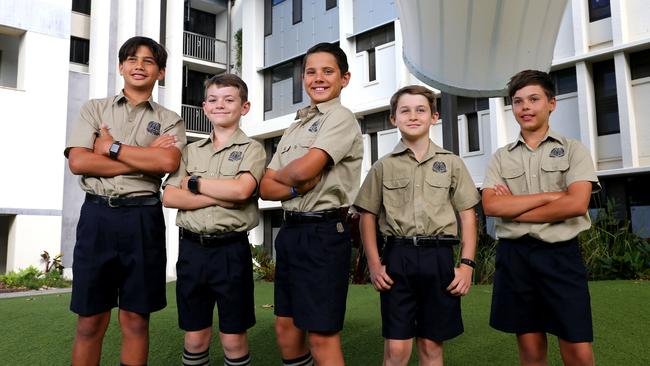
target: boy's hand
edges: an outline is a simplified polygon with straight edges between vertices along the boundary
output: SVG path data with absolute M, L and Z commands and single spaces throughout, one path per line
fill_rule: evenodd
M 148 147 L 152 147 L 165 148 L 174 147 L 176 142 L 177 142 L 177 138 L 175 135 L 169 134 L 163 134 L 158 137 L 152 142 L 148 145 Z
M 296 187 L 296 191 L 301 195 L 302 195 L 313 189 L 320 181 L 322 177 L 322 173 L 317 175 L 313 178 L 307 182 L 300 186 Z
M 499 184 L 495 184 L 495 186 L 493 187 L 497 196 L 503 196 L 512 195 L 511 191 L 509 189 L 506 185 Z
M 94 153 L 102 155 L 109 156 L 109 150 L 111 145 L 113 144 L 114 140 L 108 129 L 107 125 L 102 124 L 98 132 L 94 142 L 93 151 Z
M 369 265 L 370 279 L 373 286 L 377 291 L 382 291 L 389 290 L 394 281 L 390 278 L 386 272 L 386 266 L 380 263 L 375 265 Z
M 472 275 L 473 269 L 466 265 L 461 264 L 459 267 L 455 267 L 454 270 L 455 276 L 451 283 L 447 288 L 450 293 L 455 296 L 462 296 L 466 295 L 469 291 L 471 284 Z

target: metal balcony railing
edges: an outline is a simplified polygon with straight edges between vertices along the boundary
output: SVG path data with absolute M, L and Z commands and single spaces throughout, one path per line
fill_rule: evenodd
M 210 134 L 212 130 L 212 126 L 210 122 L 203 112 L 202 108 L 194 106 L 182 104 L 181 109 L 181 116 L 185 122 L 186 131 L 191 132 L 206 134 Z
M 225 64 L 226 62 L 226 53 L 227 49 L 226 42 L 218 39 L 186 31 L 184 31 L 183 48 L 183 55 L 211 62 Z

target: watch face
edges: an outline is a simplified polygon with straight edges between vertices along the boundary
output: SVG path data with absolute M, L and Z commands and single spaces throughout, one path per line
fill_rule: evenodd
M 110 157 L 114 159 L 118 157 L 117 156 L 121 147 L 121 145 L 119 142 L 115 142 L 110 146 L 109 151 L 109 153 Z
M 191 177 L 188 181 L 187 185 L 189 190 L 194 193 L 198 193 L 198 177 L 196 176 L 191 176 Z

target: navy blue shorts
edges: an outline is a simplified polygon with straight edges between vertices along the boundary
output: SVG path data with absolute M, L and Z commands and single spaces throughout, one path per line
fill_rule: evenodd
M 345 315 L 351 255 L 351 241 L 347 225 L 340 220 L 332 219 L 319 223 L 287 224 L 283 225 L 276 238 L 275 244 L 276 256 L 275 296 L 275 315 L 293 318 L 294 323 L 300 330 L 318 332 L 337 332 L 342 330 Z
M 73 286 L 70 310 L 80 315 L 89 316 L 105 312 L 117 306 L 121 309 L 142 314 L 146 314 L 162 309 L 166 306 L 166 255 L 165 224 L 161 205 L 113 208 L 106 205 L 86 201 L 82 206 L 77 229 L 77 235 L 73 259 Z
M 198 331 L 212 326 L 215 301 L 218 308 L 219 328 L 222 333 L 231 334 L 236 334 L 244 332 L 255 324 L 253 271 L 251 251 L 247 237 L 244 233 L 241 237 L 226 240 L 211 247 L 203 246 L 196 241 L 181 237 L 179 241 L 179 256 L 176 266 L 177 272 L 176 297 L 178 309 L 179 327 L 186 331 Z
M 579 243 L 575 238 L 568 241 L 556 243 L 547 243 L 527 236 L 517 239 L 500 239 L 496 254 L 496 269 L 493 290 L 490 324 L 495 329 L 515 334 L 541 332 L 553 334 L 564 340 L 572 342 L 593 342 L 591 309 L 586 271 L 581 255 Z
M 386 245 L 382 259 L 388 274 L 394 282 L 390 290 L 380 292 L 382 323 L 382 336 L 387 339 L 396 339 L 400 340 L 411 339 L 415 337 L 428 339 L 439 342 L 453 338 L 461 334 L 464 330 L 461 315 L 460 296 L 453 296 L 446 289 L 454 278 L 454 267 L 453 250 L 452 246 L 428 247 L 422 247 L 394 245 Z

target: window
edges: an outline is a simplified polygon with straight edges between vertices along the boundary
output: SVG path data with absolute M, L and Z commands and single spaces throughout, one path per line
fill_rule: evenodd
M 593 22 L 610 17 L 611 15 L 610 0 L 588 0 L 589 10 L 589 18 L 590 22 Z
M 195 33 L 214 38 L 216 37 L 216 17 L 214 14 L 202 11 L 189 7 L 185 7 L 185 18 L 184 30 Z
M 617 98 L 614 60 L 609 60 L 600 62 L 593 63 L 592 68 L 596 108 L 597 130 L 599 136 L 620 133 Z
M 480 141 L 480 132 L 479 127 L 478 116 L 476 112 L 466 114 L 467 122 L 467 142 L 468 140 L 467 149 L 468 152 L 475 152 L 481 150 Z
M 89 40 L 72 36 L 70 42 L 70 62 L 81 64 L 88 65 L 89 61 Z
M 19 53 L 20 46 L 24 32 L 16 29 L 6 28 L 0 26 L 0 86 L 15 88 L 19 88 L 18 73 L 18 68 L 20 61 Z
M 293 24 L 296 24 L 302 21 L 302 0 L 293 0 Z
M 336 7 L 337 5 L 337 0 L 326 0 L 325 5 L 326 3 L 326 10 L 329 10 Z
M 563 69 L 551 72 L 550 75 L 555 85 L 555 89 L 556 95 L 566 94 L 574 92 L 577 92 L 577 86 L 575 66 L 569 68 Z
M 274 6 L 279 4 L 285 1 L 286 0 L 272 0 L 272 5 Z
M 265 71 L 264 76 L 264 111 L 267 112 L 273 110 L 273 84 L 289 79 L 292 79 L 292 103 L 294 104 L 302 102 L 303 98 L 302 81 L 302 62 L 301 58 L 296 58 L 296 59 L 283 63 Z
M 278 136 L 270 138 L 264 140 L 264 144 L 266 155 L 266 167 L 271 161 L 273 156 L 277 150 L 277 148 L 281 139 L 281 136 Z
M 371 152 L 371 163 L 378 161 L 378 137 L 377 132 L 395 128 L 390 122 L 390 111 L 384 111 L 380 112 L 369 114 L 360 119 L 360 126 L 363 134 L 368 134 L 370 138 Z
M 466 150 L 467 153 L 481 151 L 481 144 L 479 116 L 477 112 L 480 111 L 489 110 L 489 98 L 477 98 L 457 97 L 457 98 L 457 110 L 458 116 L 465 115 L 465 120 Z
M 72 11 L 88 15 L 90 15 L 91 9 L 91 0 L 73 0 L 72 3 Z
M 266 0 L 264 6 L 264 36 L 268 36 L 272 34 L 273 12 L 272 8 L 273 4 L 272 0 Z
M 394 41 L 395 37 L 394 32 L 394 24 L 392 22 L 384 26 L 359 34 L 356 38 L 356 53 L 367 52 L 368 68 L 368 81 L 372 81 L 376 80 L 376 47 L 390 42 Z
M 182 96 L 182 104 L 200 107 L 204 99 L 204 84 L 205 80 L 211 77 L 211 74 L 201 72 L 189 69 L 185 66 L 183 76 L 183 84 L 184 86 Z
M 632 80 L 646 77 L 650 77 L 650 49 L 639 51 L 638 52 L 630 53 L 629 58 L 631 77 Z

